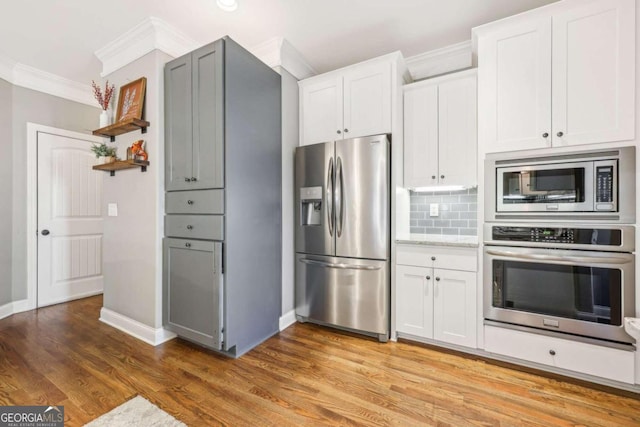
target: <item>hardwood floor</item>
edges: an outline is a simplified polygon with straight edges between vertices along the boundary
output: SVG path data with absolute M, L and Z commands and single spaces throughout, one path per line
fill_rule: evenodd
M 228 359 L 181 340 L 174 340 L 155 348 L 97 321 L 103 298 L 94 297 L 0 319 L 0 405 L 65 405 L 66 426 L 82 425 L 137 395 L 141 395 L 188 425 L 277 426 L 337 425 L 540 426 L 640 426 L 640 396 L 624 396 L 577 384 L 535 375 L 404 342 L 381 344 L 375 341 L 307 324 L 295 324 L 237 360 Z

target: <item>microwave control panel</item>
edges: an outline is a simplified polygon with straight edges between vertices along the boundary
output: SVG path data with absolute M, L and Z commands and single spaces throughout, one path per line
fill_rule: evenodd
M 620 229 L 571 228 L 541 227 L 504 226 L 492 226 L 492 240 L 497 241 L 551 243 L 617 246 L 621 246 L 622 233 Z
M 596 203 L 613 203 L 614 199 L 614 184 L 613 186 L 614 169 L 613 165 L 608 165 L 606 166 L 596 166 Z

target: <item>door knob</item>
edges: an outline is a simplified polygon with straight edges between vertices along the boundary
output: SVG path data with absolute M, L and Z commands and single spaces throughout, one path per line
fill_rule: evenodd
M 558 137 L 562 137 L 564 135 L 562 131 L 558 132 L 557 135 Z
M 50 234 L 50 231 L 46 229 L 42 230 L 41 234 L 44 236 L 46 236 Z

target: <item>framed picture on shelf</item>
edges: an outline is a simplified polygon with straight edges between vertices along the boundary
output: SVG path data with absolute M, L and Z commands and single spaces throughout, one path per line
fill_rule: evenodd
M 146 78 L 142 77 L 125 85 L 120 88 L 119 93 L 116 118 L 115 123 L 122 122 L 131 119 L 142 119 L 142 115 L 144 103 L 146 84 Z

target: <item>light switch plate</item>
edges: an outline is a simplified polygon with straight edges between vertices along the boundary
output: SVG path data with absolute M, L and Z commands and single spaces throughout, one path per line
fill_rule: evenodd
M 116 217 L 118 216 L 118 212 L 117 203 L 108 203 L 108 216 Z
M 430 209 L 429 213 L 431 217 L 437 217 L 439 214 L 439 207 L 438 203 L 431 203 L 430 205 Z

